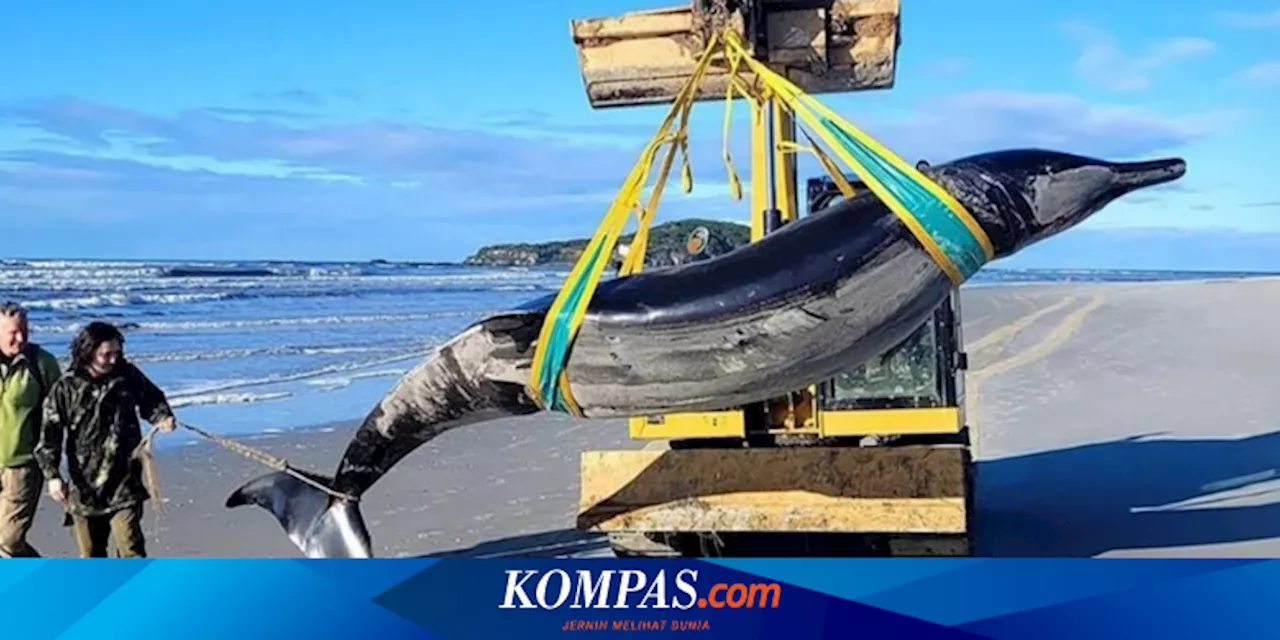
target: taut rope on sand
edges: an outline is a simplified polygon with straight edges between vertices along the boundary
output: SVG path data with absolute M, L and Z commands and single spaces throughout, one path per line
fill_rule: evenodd
M 228 450 L 260 463 L 267 467 L 291 476 L 335 498 L 358 503 L 358 497 L 337 491 L 311 478 L 291 466 L 287 460 L 258 449 L 209 432 L 187 422 L 177 422 L 178 425 Z M 135 455 L 141 454 L 143 460 L 147 486 L 157 506 L 161 501 L 159 496 L 157 476 L 152 450 L 153 438 L 159 427 L 153 427 L 135 451 Z

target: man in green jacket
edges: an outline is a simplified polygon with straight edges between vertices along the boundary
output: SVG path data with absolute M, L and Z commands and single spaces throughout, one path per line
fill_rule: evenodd
M 59 377 L 59 366 L 55 357 L 37 345 L 30 343 L 27 313 L 23 307 L 13 302 L 0 303 L 0 557 L 39 557 L 38 553 L 26 540 L 36 512 L 43 484 L 42 472 L 32 454 L 41 428 L 43 400 Z

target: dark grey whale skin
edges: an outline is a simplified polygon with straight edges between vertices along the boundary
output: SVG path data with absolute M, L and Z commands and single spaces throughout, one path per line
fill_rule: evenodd
M 896 215 L 872 193 L 863 193 L 788 225 L 761 240 L 712 259 L 602 282 L 594 295 L 566 362 L 572 393 L 585 418 L 597 418 L 722 409 L 771 398 L 814 383 L 879 354 L 905 339 L 950 293 L 955 286 Z M 448 430 L 475 423 L 541 411 L 526 390 L 535 345 L 554 294 L 481 320 L 450 340 L 397 382 L 363 420 L 332 477 L 311 476 L 347 496 L 359 497 L 415 448 Z M 1186 174 L 1185 161 L 1175 158 L 1136 162 L 1112 162 L 1054 151 L 1021 149 L 985 153 L 926 168 L 923 172 L 966 207 L 990 239 L 996 261 L 1076 225 L 1127 193 L 1175 180 Z M 228 508 L 253 503 L 272 513 L 302 552 L 311 557 L 371 557 L 371 542 L 356 503 L 332 497 L 283 473 L 271 473 L 244 484 L 227 499 Z

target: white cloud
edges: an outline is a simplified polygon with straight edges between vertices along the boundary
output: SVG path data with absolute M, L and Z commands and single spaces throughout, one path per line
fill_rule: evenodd
M 900 153 L 916 155 L 940 161 L 958 156 L 1000 148 L 1034 146 L 1105 157 L 1121 158 L 1170 151 L 1236 123 L 1243 114 L 1233 111 L 1175 115 L 1158 113 L 1131 106 L 1090 103 L 1072 95 L 991 90 L 966 93 L 931 103 L 927 108 L 906 115 L 899 121 L 871 124 L 872 134 Z
M 1266 61 L 1255 64 L 1241 72 L 1238 77 L 1242 81 L 1248 84 L 1263 87 L 1280 87 L 1280 60 Z
M 1259 29 L 1280 28 L 1280 7 L 1272 11 L 1265 12 L 1218 11 L 1215 15 L 1220 22 L 1229 26 L 1244 29 Z
M 1151 44 L 1142 53 L 1134 54 L 1123 51 L 1111 35 L 1100 29 L 1084 23 L 1072 22 L 1063 25 L 1063 30 L 1083 47 L 1075 65 L 1076 71 L 1088 81 L 1118 91 L 1141 91 L 1151 87 L 1153 73 L 1172 64 L 1208 55 L 1216 49 L 1214 42 L 1198 37 L 1176 37 L 1164 39 Z
M 589 232 L 597 224 L 638 153 L 642 137 L 625 144 L 567 143 L 555 133 L 597 128 L 596 120 L 580 123 L 514 122 L 532 131 L 518 137 L 487 131 L 438 130 L 410 121 L 350 122 L 343 126 L 306 122 L 284 125 L 266 120 L 230 121 L 214 116 L 167 117 L 121 107 L 70 101 L 26 103 L 18 114 L 35 137 L 63 139 L 57 147 L 16 136 L 0 157 L 0 210 L 22 219 L 31 236 L 56 239 L 63 228 L 126 222 L 147 228 L 146 240 L 174 251 L 274 253 L 287 249 L 270 244 L 284 237 L 297 250 L 306 240 L 332 244 L 350 237 L 353 252 L 370 243 L 386 254 L 448 257 L 477 243 L 530 240 Z M 1177 113 L 1092 103 L 1071 95 L 1007 91 L 979 91 L 932 99 L 889 120 L 861 119 L 838 99 L 824 100 L 903 157 L 941 162 L 965 155 L 1010 147 L 1037 146 L 1116 159 L 1170 152 L 1232 124 L 1235 113 Z M 720 113 L 711 108 L 695 128 L 690 147 L 695 191 L 683 195 L 675 172 L 657 214 L 660 221 L 685 217 L 747 219 L 747 203 L 729 197 L 721 151 Z M 145 133 L 153 142 L 127 155 L 100 141 L 120 132 Z M 734 165 L 747 191 L 751 179 L 745 130 L 732 138 Z M 801 155 L 801 196 L 804 178 L 824 173 L 807 154 Z M 446 172 L 449 180 L 430 179 Z

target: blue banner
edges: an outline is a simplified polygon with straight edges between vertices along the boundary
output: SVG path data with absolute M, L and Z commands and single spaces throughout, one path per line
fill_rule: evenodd
M 1280 636 L 1280 623 L 1269 617 L 1280 589 L 1280 564 L 1270 560 L 1056 559 L 542 560 L 156 560 L 16 560 L 0 562 L 0 609 L 5 639 L 100 638 L 117 636 L 203 638 L 439 638 L 445 640 L 496 638 L 561 638 L 568 634 L 649 634 L 715 638 L 922 638 L 926 639 L 1239 638 Z

